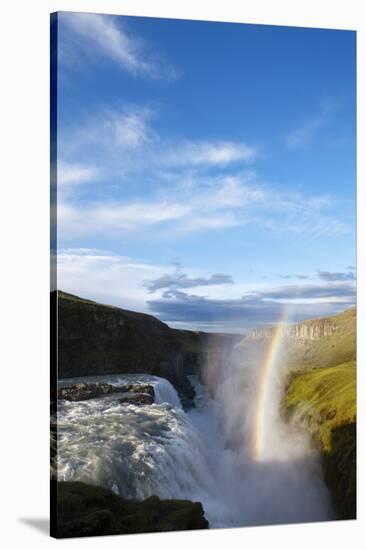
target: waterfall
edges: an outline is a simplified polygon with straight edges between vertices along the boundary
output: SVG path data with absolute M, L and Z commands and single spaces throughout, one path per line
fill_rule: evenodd
M 108 488 L 126 498 L 143 499 L 153 495 L 168 499 L 186 499 L 202 502 L 210 527 L 225 527 L 329 519 L 329 513 L 324 501 L 320 479 L 313 479 L 306 474 L 296 478 L 295 470 L 289 471 L 288 464 L 254 463 L 249 460 L 250 453 L 243 453 L 240 447 L 228 445 L 227 432 L 223 423 L 223 406 L 220 400 L 209 399 L 205 389 L 195 377 L 190 377 L 196 388 L 196 407 L 187 413 L 182 408 L 176 391 L 168 381 L 151 375 L 116 375 L 79 379 L 83 382 L 100 380 L 107 383 L 120 384 L 137 381 L 154 385 L 156 402 L 151 405 L 134 405 L 119 402 L 117 393 L 105 397 L 73 402 L 59 401 L 58 414 L 58 447 L 57 476 L 59 480 L 83 481 Z M 245 414 L 245 401 L 236 406 L 236 427 Z M 319 504 L 312 507 L 314 500 Z M 292 487 L 290 493 L 286 484 Z
M 169 381 L 163 378 L 155 377 L 158 379 L 153 383 L 154 387 L 155 397 L 155 403 L 160 404 L 167 403 L 180 410 L 182 407 L 179 397 L 175 389 Z

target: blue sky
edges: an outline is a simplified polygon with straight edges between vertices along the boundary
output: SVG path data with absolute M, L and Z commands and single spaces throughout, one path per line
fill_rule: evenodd
M 290 304 L 291 320 L 336 313 L 355 302 L 355 32 L 327 30 L 69 13 L 58 14 L 58 288 L 102 302 L 155 315 L 172 326 L 215 331 L 243 331 L 250 327 L 276 322 L 284 306 Z

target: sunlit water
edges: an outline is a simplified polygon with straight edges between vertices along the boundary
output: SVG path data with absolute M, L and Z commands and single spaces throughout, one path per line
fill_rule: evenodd
M 316 465 L 309 469 L 308 464 L 290 468 L 288 464 L 254 463 L 244 448 L 229 446 L 222 422 L 220 402 L 208 398 L 205 389 L 195 377 L 190 377 L 196 388 L 196 408 L 186 413 L 182 408 L 176 391 L 166 379 L 148 375 L 115 375 L 64 380 L 58 385 L 70 385 L 80 382 L 104 382 L 116 385 L 128 383 L 148 383 L 154 386 L 156 404 L 150 405 L 120 404 L 118 394 L 77 402 L 58 401 L 58 480 L 78 480 L 106 487 L 125 497 L 139 499 L 154 495 L 164 498 L 181 498 L 202 502 L 210 527 L 225 527 L 287 522 L 323 520 L 331 517 L 328 496 Z M 240 414 L 245 415 L 245 403 Z

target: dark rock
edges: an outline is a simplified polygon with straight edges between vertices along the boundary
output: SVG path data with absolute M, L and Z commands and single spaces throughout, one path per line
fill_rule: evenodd
M 65 386 L 58 389 L 58 399 L 61 399 L 69 401 L 79 401 L 102 397 L 112 394 L 122 394 L 120 401 L 138 404 L 150 404 L 154 402 L 155 396 L 153 386 L 148 384 L 135 384 L 113 385 L 105 383 L 81 383 L 70 386 Z
M 57 516 L 51 518 L 51 535 L 57 538 L 62 538 L 119 534 L 155 532 L 198 529 L 208 529 L 208 523 L 204 516 L 204 512 L 201 503 L 196 503 L 186 500 L 162 500 L 155 495 L 143 501 L 127 500 L 107 489 L 78 482 L 52 482 L 52 490 L 57 502 Z
M 356 422 L 350 422 L 332 429 L 331 447 L 328 452 L 322 452 L 322 458 L 325 481 L 331 492 L 335 508 L 339 515 L 340 519 L 356 519 L 357 515 L 357 498 L 356 445 Z
M 154 403 L 154 398 L 151 394 L 147 393 L 131 392 L 127 392 L 123 394 L 119 400 L 120 403 L 125 404 L 125 403 L 132 404 L 136 405 L 147 404 L 149 405 Z
M 140 393 L 147 394 L 154 398 L 155 394 L 153 386 L 149 384 L 132 384 L 131 387 L 130 391 L 134 393 Z

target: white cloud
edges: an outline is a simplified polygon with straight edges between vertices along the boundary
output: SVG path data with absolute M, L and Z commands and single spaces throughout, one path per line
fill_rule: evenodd
M 60 13 L 60 22 L 65 24 L 67 29 L 71 34 L 74 46 L 80 48 L 84 54 L 90 57 L 99 54 L 118 64 L 121 69 L 126 71 L 133 75 L 144 75 L 153 78 L 175 78 L 179 75 L 176 70 L 165 62 L 156 54 L 151 54 L 151 46 L 145 44 L 142 39 L 126 30 L 126 20 L 118 17 L 118 21 L 123 23 L 123 27 L 119 24 L 114 16 L 108 15 L 85 13 L 70 13 Z M 70 61 L 70 55 L 66 61 Z
M 89 166 L 78 163 L 68 163 L 63 161 L 59 161 L 57 171 L 57 183 L 60 185 L 79 184 L 93 182 L 99 178 L 101 173 L 97 167 L 93 166 Z
M 168 167 L 178 171 L 191 169 L 222 168 L 235 164 L 248 164 L 256 157 L 256 149 L 243 143 L 216 141 L 175 141 L 168 139 L 162 140 L 154 130 L 150 122 L 155 116 L 155 112 L 147 106 L 133 106 L 129 105 L 118 109 L 105 109 L 96 113 L 78 126 L 61 131 L 60 149 L 63 158 L 78 158 L 82 155 L 97 157 L 105 170 L 112 167 L 119 172 L 147 170 L 147 166 L 156 171 Z
M 61 248 L 57 251 L 59 256 L 98 256 L 99 258 L 103 257 L 112 257 L 108 251 L 97 248 L 75 247 L 70 247 L 68 248 Z
M 256 152 L 254 148 L 243 143 L 227 141 L 185 141 L 175 145 L 174 149 L 168 152 L 165 162 L 175 166 L 209 166 L 220 167 L 239 162 L 250 162 L 255 158 Z
M 176 202 L 144 202 L 126 204 L 114 203 L 109 202 L 92 204 L 74 205 L 70 203 L 64 202 L 59 203 L 58 210 L 59 234 L 64 238 L 69 239 L 77 236 L 103 234 L 101 235 L 115 236 L 125 231 L 132 231 L 142 227 L 152 226 L 166 222 L 183 218 L 190 212 L 190 207 Z
M 123 178 L 138 174 L 160 174 L 168 169 L 172 172 L 171 177 L 184 179 L 186 171 L 202 172 L 211 168 L 220 169 L 249 163 L 256 157 L 256 149 L 244 143 L 229 141 L 175 140 L 169 137 L 162 139 L 153 127 L 152 121 L 158 114 L 148 105 L 125 105 L 115 108 L 103 108 L 80 118 L 77 124 L 64 125 L 60 127 L 59 156 L 65 166 L 66 176 L 69 180 L 87 177 L 85 171 L 80 169 L 93 158 L 93 163 L 103 167 L 103 178 L 110 180 L 114 177 Z M 71 166 L 74 165 L 75 171 L 69 175 Z
M 214 178 L 206 178 L 199 176 L 188 185 L 179 186 L 179 182 L 156 190 L 153 196 L 137 202 L 118 201 L 74 202 L 67 200 L 60 201 L 58 210 L 59 230 L 62 237 L 69 240 L 82 235 L 118 238 L 128 232 L 144 232 L 148 236 L 170 239 L 175 239 L 190 232 L 220 230 L 233 227 L 243 227 L 250 224 L 262 231 L 269 231 L 305 239 L 336 236 L 347 231 L 347 227 L 341 222 L 325 214 L 321 207 L 322 201 L 317 201 L 315 197 L 307 197 L 298 193 L 281 195 L 277 190 L 268 186 L 261 185 L 244 173 L 233 176 L 221 176 Z M 146 232 L 148 228 L 152 229 L 153 233 Z
M 90 253 L 70 248 L 66 250 L 60 250 L 57 256 L 58 288 L 64 291 L 83 297 L 142 312 L 147 311 L 146 300 L 149 295 L 142 282 L 148 278 L 159 277 L 164 273 L 164 269 L 141 262 L 134 261 L 127 257 L 113 255 L 104 251 L 94 250 Z
M 352 281 L 347 282 L 329 282 L 318 284 L 284 285 L 271 287 L 243 282 L 233 283 L 230 275 L 213 274 L 203 270 L 189 269 L 179 278 L 176 271 L 172 276 L 167 275 L 169 267 L 165 265 L 156 265 L 128 257 L 116 255 L 104 250 L 77 248 L 59 249 L 57 257 L 58 288 L 76 295 L 123 308 L 147 313 L 151 312 L 171 324 L 187 322 L 188 329 L 205 323 L 211 331 L 217 324 L 221 329 L 238 328 L 242 324 L 249 326 L 275 322 L 284 303 L 293 304 L 293 310 L 299 319 L 336 313 L 351 305 L 355 298 L 355 286 Z M 151 300 L 151 286 L 146 281 L 155 282 L 155 290 L 162 292 L 162 296 Z M 197 294 L 187 294 L 180 289 L 195 287 Z
M 94 182 L 101 179 L 107 183 L 117 176 L 120 181 L 132 172 L 144 169 L 148 163 L 149 154 L 148 149 L 158 139 L 150 124 L 154 114 L 148 107 L 125 106 L 115 109 L 102 109 L 83 120 L 79 120 L 78 124 L 70 126 L 65 125 L 60 127 L 58 174 L 58 182 L 62 184 L 70 184 Z
M 286 147 L 293 150 L 301 148 L 309 143 L 315 132 L 325 124 L 325 121 L 323 117 L 316 117 L 318 118 L 313 118 L 304 123 L 304 125 L 294 130 L 287 136 L 286 141 Z
M 147 123 L 147 122 L 151 115 L 149 110 L 145 109 L 139 112 L 131 110 L 124 111 L 124 112 L 115 118 L 112 113 L 109 117 L 109 121 L 105 122 L 109 125 L 116 139 L 117 145 L 135 148 L 147 143 L 151 142 L 154 136 L 153 132 Z
M 58 208 L 59 231 L 63 238 L 71 238 L 82 235 L 91 235 L 99 234 L 115 236 L 124 231 L 136 231 L 147 226 L 158 227 L 169 222 L 175 224 L 170 229 L 175 236 L 182 232 L 229 227 L 246 224 L 245 218 L 236 214 L 238 210 L 263 200 L 265 195 L 261 190 L 247 184 L 245 177 L 227 177 L 206 182 L 203 186 L 188 189 L 176 187 L 164 192 L 164 199 L 158 196 L 153 199 L 144 201 L 127 203 L 117 202 L 106 202 L 74 204 L 69 201 L 60 201 Z
M 104 250 L 76 248 L 59 249 L 57 256 L 58 289 L 84 297 L 135 311 L 148 312 L 147 302 L 151 295 L 145 281 L 158 279 L 165 276 L 169 267 L 152 264 L 127 257 L 116 255 Z M 187 274 L 187 280 L 195 283 L 211 281 L 210 291 L 216 288 L 214 284 L 217 279 L 218 286 L 223 286 L 220 282 L 220 276 L 205 272 L 188 269 Z
M 61 150 L 66 156 L 85 152 L 96 155 L 102 155 L 101 159 L 104 165 L 108 164 L 108 160 L 114 157 L 120 158 L 120 164 L 123 165 L 123 158 L 118 156 L 124 151 L 133 151 L 153 141 L 156 136 L 149 123 L 153 115 L 152 111 L 145 107 L 124 106 L 120 109 L 105 109 L 95 114 L 85 122 L 74 128 L 61 132 Z

